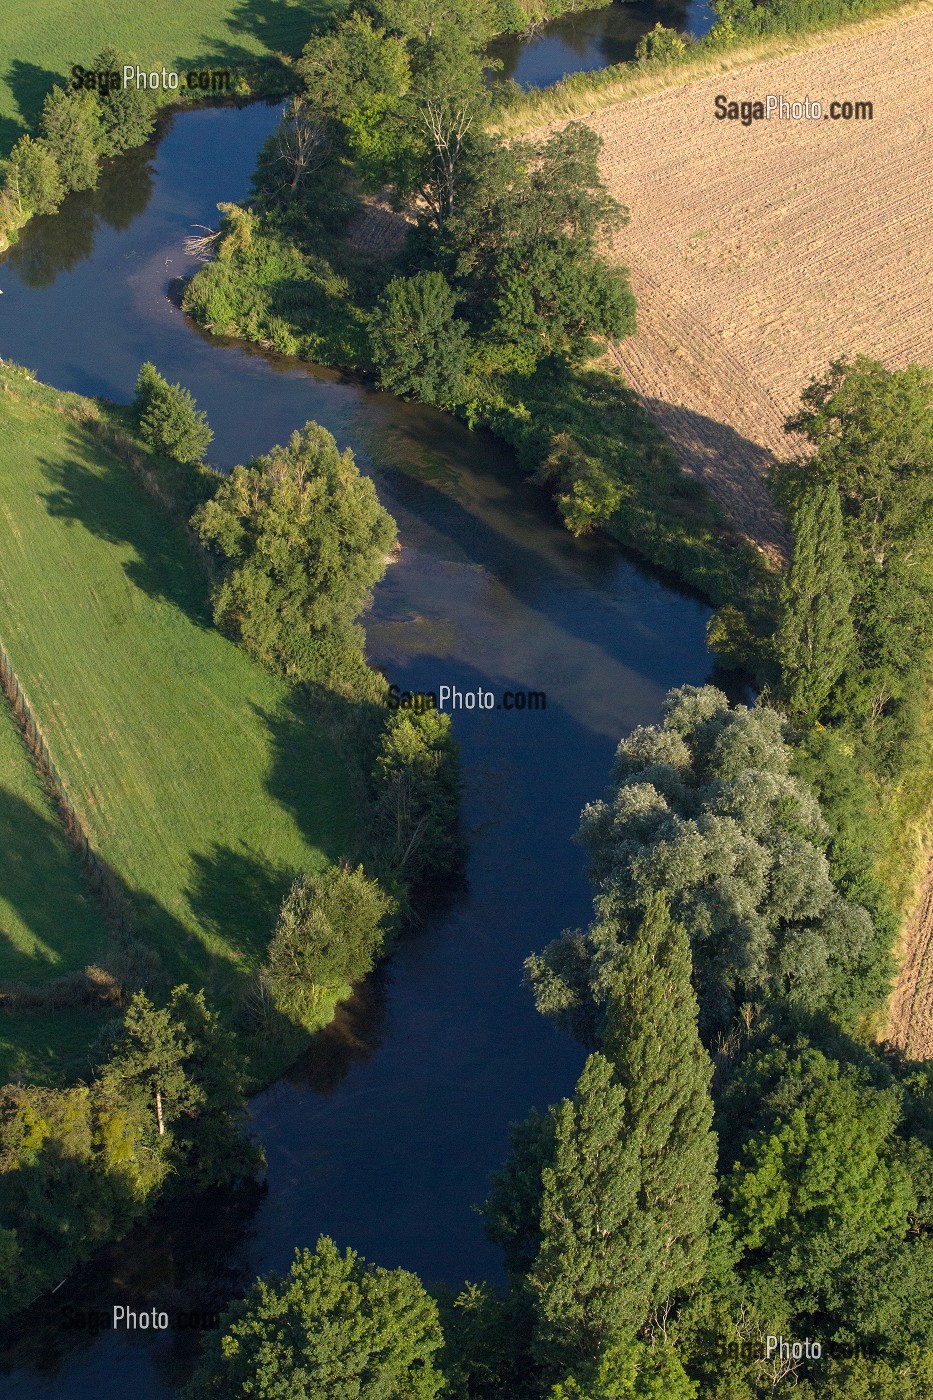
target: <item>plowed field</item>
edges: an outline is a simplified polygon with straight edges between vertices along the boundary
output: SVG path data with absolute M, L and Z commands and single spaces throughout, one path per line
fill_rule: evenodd
M 603 169 L 611 189 L 631 210 L 631 221 L 618 237 L 613 256 L 630 267 L 639 309 L 639 333 L 613 348 L 618 363 L 681 453 L 685 467 L 705 480 L 733 520 L 770 555 L 780 555 L 787 544 L 763 480 L 773 452 L 788 451 L 782 424 L 808 380 L 839 354 L 869 353 L 896 367 L 915 359 L 933 363 L 933 14 L 922 13 L 812 49 L 604 108 L 586 119 L 604 138 Z M 873 103 L 873 120 L 717 121 L 713 99 L 721 92 L 729 101 L 762 100 L 769 94 L 800 102 L 808 96 L 828 110 L 832 100 Z

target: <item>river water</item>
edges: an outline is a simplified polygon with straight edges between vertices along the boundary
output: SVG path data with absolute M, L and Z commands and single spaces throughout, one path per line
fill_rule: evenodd
M 465 818 L 471 839 L 466 886 L 453 893 L 449 909 L 406 942 L 292 1072 L 253 1101 L 253 1117 L 268 1154 L 268 1190 L 235 1199 L 220 1196 L 175 1209 L 114 1247 L 19 1319 L 0 1366 L 0 1392 L 10 1400 L 168 1400 L 190 1368 L 196 1332 L 93 1332 L 70 1324 L 115 1305 L 190 1311 L 218 1307 L 260 1271 L 287 1268 L 292 1250 L 326 1232 L 383 1265 L 412 1267 L 430 1282 L 499 1276 L 500 1264 L 472 1207 L 484 1197 L 488 1174 L 505 1156 L 509 1122 L 571 1090 L 582 1060 L 579 1049 L 538 1017 L 521 979 L 524 957 L 562 929 L 587 920 L 590 900 L 580 852 L 571 842 L 581 806 L 604 789 L 616 741 L 636 723 L 655 721 L 669 686 L 704 680 L 711 666 L 703 638 L 708 609 L 635 565 L 609 542 L 575 541 L 561 528 L 541 491 L 524 482 L 502 444 L 425 407 L 407 405 L 315 368 L 210 338 L 192 326 L 168 297 L 172 278 L 192 270 L 181 246 L 192 225 L 216 223 L 216 202 L 244 196 L 257 149 L 277 118 L 274 108 L 196 110 L 176 117 L 158 147 L 132 153 L 106 174 L 98 190 L 71 198 L 58 216 L 35 221 L 0 267 L 0 352 L 60 388 L 127 399 L 144 358 L 191 389 L 215 428 L 212 459 L 229 468 L 315 417 L 355 450 L 399 524 L 403 553 L 379 588 L 366 623 L 370 656 L 404 687 L 545 691 L 546 712 L 460 712 L 454 717 L 467 779 Z
M 490 55 L 502 65 L 495 75 L 499 80 L 511 80 L 523 88 L 546 87 L 575 72 L 588 72 L 633 59 L 639 40 L 659 22 L 670 28 L 699 37 L 711 28 L 714 16 L 707 0 L 644 0 L 624 0 L 598 9 L 579 9 L 571 11 L 539 28 L 530 35 L 509 35 L 496 40 L 490 47 Z

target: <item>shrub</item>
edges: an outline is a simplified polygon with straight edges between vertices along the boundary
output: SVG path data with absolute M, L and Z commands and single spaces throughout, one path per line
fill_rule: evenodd
M 395 278 L 389 284 L 370 320 L 370 342 L 373 361 L 379 371 L 382 387 L 392 393 L 414 396 L 427 402 L 447 407 L 455 402 L 462 384 L 467 358 L 466 327 L 455 318 L 456 296 L 440 272 L 422 272 L 411 278 Z
M 387 927 L 396 905 L 374 880 L 367 879 L 362 868 L 335 866 L 320 876 L 300 876 L 294 883 L 281 908 L 263 975 L 277 1010 L 309 1029 L 315 1028 L 315 1017 L 325 996 L 345 990 L 361 980 L 371 970 L 384 945 Z
M 658 22 L 652 30 L 645 34 L 639 42 L 636 49 L 636 59 L 641 63 L 651 62 L 660 64 L 677 62 L 687 54 L 688 43 L 680 33 Z
M 177 384 L 171 386 L 148 361 L 141 367 L 137 381 L 134 404 L 141 436 L 149 447 L 185 464 L 201 461 L 213 436 L 204 413 L 198 411 L 191 393 Z

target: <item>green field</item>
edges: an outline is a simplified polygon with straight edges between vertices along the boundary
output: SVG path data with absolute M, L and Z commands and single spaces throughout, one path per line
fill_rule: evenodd
M 3 368 L 0 379 L 0 634 L 38 718 L 73 804 L 84 819 L 94 847 L 115 872 L 137 913 L 140 934 L 157 952 L 173 980 L 189 979 L 223 1002 L 263 952 L 281 896 L 295 871 L 314 869 L 348 851 L 353 838 L 352 806 L 345 766 L 287 685 L 270 676 L 212 627 L 204 573 L 190 543 L 145 493 L 130 467 L 102 447 L 73 413 L 80 401 L 31 384 L 17 372 Z M 47 823 L 49 814 L 10 733 L 2 738 L 11 813 L 29 807 L 35 840 L 20 833 L 11 858 L 33 863 L 11 887 L 9 903 L 17 908 L 0 955 L 0 975 L 35 978 L 85 963 L 104 943 L 103 927 L 82 899 L 81 875 Z
M 45 94 L 54 83 L 64 81 L 75 63 L 87 68 L 106 45 L 144 66 L 181 70 L 191 67 L 232 67 L 275 52 L 298 55 L 318 21 L 338 8 L 332 0 L 204 0 L 198 5 L 172 0 L 152 0 L 119 5 L 110 0 L 38 0 L 38 4 L 15 0 L 0 0 L 0 156 L 5 155 L 24 130 L 35 128 Z

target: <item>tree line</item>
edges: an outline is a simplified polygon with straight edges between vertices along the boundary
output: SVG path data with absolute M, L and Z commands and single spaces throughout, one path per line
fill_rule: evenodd
M 96 186 L 101 162 L 128 149 L 144 144 L 154 129 L 157 101 L 154 92 L 130 86 L 116 88 L 103 95 L 82 88 L 54 85 L 44 101 L 38 136 L 24 134 L 13 148 L 5 164 L 3 185 L 0 189 L 0 239 L 8 242 L 15 231 L 36 214 L 54 214 L 67 194 Z M 94 61 L 93 70 L 121 71 L 124 61 L 111 49 L 105 49 Z

